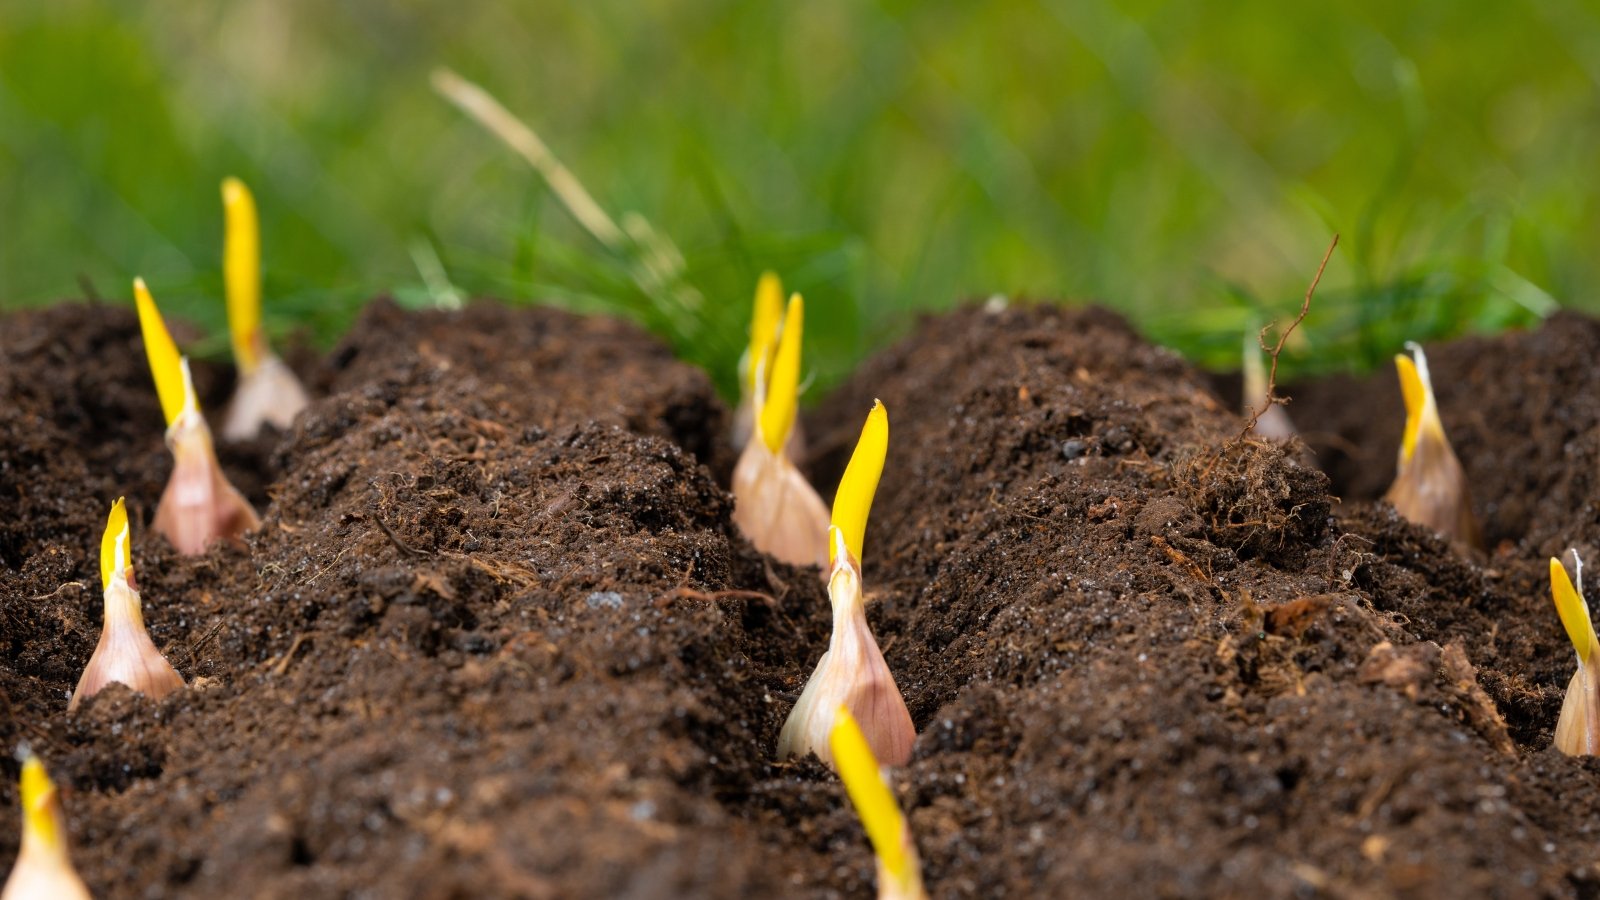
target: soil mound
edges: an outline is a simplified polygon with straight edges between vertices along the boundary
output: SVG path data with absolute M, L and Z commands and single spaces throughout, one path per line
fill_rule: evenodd
M 0 521 L 0 743 L 31 742 L 64 786 L 78 868 L 99 896 L 866 896 L 875 880 L 870 852 L 837 782 L 817 761 L 771 762 L 777 732 L 827 641 L 829 611 L 819 575 L 757 555 L 731 526 L 725 410 L 704 377 L 634 328 L 608 320 L 480 303 L 458 313 L 409 313 L 379 301 L 308 379 L 320 397 L 289 431 L 229 459 L 232 475 L 253 481 L 265 524 L 246 543 L 183 559 L 145 528 L 170 465 L 132 314 L 81 305 L 9 317 L 1 334 L 0 486 L 17 513 Z M 1595 895 L 1600 764 L 1547 749 L 1572 659 L 1541 582 L 1540 541 L 1473 560 L 1372 503 L 1338 502 L 1304 450 L 1239 439 L 1240 421 L 1190 368 L 1104 311 L 1036 308 L 949 314 L 874 359 L 808 419 L 816 484 L 830 493 L 874 396 L 890 408 L 891 452 L 865 543 L 868 614 L 920 731 L 913 763 L 894 774 L 935 896 L 1202 895 Z M 135 561 L 153 638 L 192 686 L 157 704 L 116 686 L 67 717 L 64 705 L 100 630 L 95 550 L 109 502 L 122 493 L 135 516 Z M 1542 470 L 1484 488 L 1500 543 L 1524 540 L 1510 510 L 1591 476 Z M 1456 438 L 1464 461 L 1518 458 L 1488 432 Z M 226 369 L 196 367 L 207 408 L 219 411 L 232 385 Z M 0 860 L 15 854 L 18 817 L 0 814 Z M 0 808 L 15 810 L 14 763 L 0 764 Z M 1452 419 L 1446 346 L 1435 364 L 1447 426 Z M 1571 446 L 1595 429 L 1573 420 Z M 1552 376 L 1532 367 L 1525 391 Z

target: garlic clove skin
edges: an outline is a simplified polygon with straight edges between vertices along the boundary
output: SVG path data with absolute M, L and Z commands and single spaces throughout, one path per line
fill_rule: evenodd
M 247 372 L 241 370 L 241 378 L 225 417 L 222 432 L 223 439 L 230 442 L 248 441 L 259 435 L 265 426 L 270 425 L 282 432 L 287 430 L 297 414 L 310 403 L 307 393 L 291 369 L 276 355 L 264 353 L 253 369 Z
M 780 760 L 813 751 L 829 768 L 835 768 L 829 738 L 839 706 L 845 706 L 856 719 L 874 756 L 884 765 L 899 766 L 910 761 L 916 734 L 909 712 L 866 619 L 859 565 L 849 553 L 837 528 L 831 530 L 836 542 L 836 559 L 828 585 L 834 618 L 829 648 L 823 655 L 779 735 L 777 754 Z
M 174 468 L 159 503 L 153 525 L 154 529 L 165 536 L 179 552 L 188 555 L 201 555 L 211 543 L 221 539 L 233 539 L 258 527 L 260 520 L 251 505 L 226 478 L 217 459 L 210 431 L 203 418 L 197 411 L 187 411 L 177 418 L 167 432 L 167 442 L 174 458 Z
M 30 754 L 24 763 L 19 789 L 23 813 L 23 825 L 20 849 L 15 864 L 0 894 L 0 900 L 87 900 L 91 896 L 73 867 L 69 857 L 66 826 L 56 789 L 38 759 Z
M 1600 689 L 1600 666 L 1595 665 L 1596 657 L 1591 657 L 1591 661 L 1581 664 L 1569 683 L 1554 735 L 1554 746 L 1563 753 L 1571 756 L 1600 755 Z
M 829 513 L 821 498 L 787 457 L 772 453 L 763 440 L 748 440 L 734 471 L 732 490 L 735 502 L 732 520 L 756 548 L 786 562 L 797 565 L 818 565 L 826 569 L 828 561 L 827 540 Z
M 114 682 L 119 682 L 142 694 L 158 700 L 186 686 L 182 678 L 155 646 L 145 626 L 140 597 L 129 581 L 132 570 L 130 566 L 122 573 L 113 574 L 104 594 L 104 618 L 101 636 L 70 700 L 68 712 L 75 711 L 79 704 Z

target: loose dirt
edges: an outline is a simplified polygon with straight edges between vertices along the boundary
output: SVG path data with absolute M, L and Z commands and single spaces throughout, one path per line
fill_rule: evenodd
M 815 761 L 771 762 L 777 732 L 827 641 L 828 608 L 819 573 L 764 559 L 730 525 L 728 413 L 704 376 L 628 325 L 556 312 L 475 304 L 462 313 L 407 313 L 381 300 L 306 378 L 320 397 L 290 430 L 223 458 L 265 517 L 247 543 L 181 559 L 146 527 L 170 465 L 133 315 L 117 308 L 72 306 L 8 317 L 0 334 L 0 497 L 0 743 L 29 742 L 63 785 L 78 868 L 98 896 L 871 896 L 872 855 L 835 779 Z M 870 618 L 920 731 L 914 762 L 893 775 L 935 896 L 1597 896 L 1600 765 L 1548 749 L 1572 657 L 1541 580 L 1545 557 L 1567 542 L 1600 546 L 1592 480 L 1600 421 L 1582 348 L 1596 345 L 1600 325 L 1565 315 L 1536 332 L 1431 353 L 1442 409 L 1487 520 L 1492 553 L 1469 559 L 1373 502 L 1392 472 L 1399 395 L 1381 386 L 1308 385 L 1293 408 L 1312 450 L 1239 440 L 1239 420 L 1179 358 L 1145 343 L 1109 312 L 1036 308 L 946 315 L 872 360 L 808 419 L 812 476 L 828 496 L 874 396 L 889 406 L 892 445 L 864 548 Z M 134 516 L 134 559 L 152 636 L 192 687 L 159 703 L 114 687 L 68 717 L 65 702 L 100 631 L 96 551 L 109 502 L 126 493 Z M 15 763 L 0 764 L 0 859 L 16 851 Z M 205 406 L 220 412 L 232 385 L 226 367 L 196 367 Z

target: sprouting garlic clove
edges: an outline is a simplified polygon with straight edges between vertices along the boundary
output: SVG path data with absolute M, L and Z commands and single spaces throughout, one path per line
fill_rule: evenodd
M 252 506 L 228 480 L 217 458 L 209 428 L 198 413 L 182 415 L 168 431 L 168 443 L 173 455 L 174 468 L 160 500 L 153 524 L 154 529 L 166 537 L 181 554 L 201 555 L 214 541 L 235 539 L 259 526 L 260 521 Z
M 1568 755 L 1600 755 L 1600 643 L 1597 639 L 1591 616 L 1582 592 L 1581 563 L 1575 551 L 1568 551 L 1573 560 L 1573 570 L 1570 574 L 1558 559 L 1550 559 L 1550 571 L 1552 596 L 1559 617 L 1575 650 L 1578 667 L 1569 683 L 1554 735 L 1554 747 Z
M 293 371 L 276 355 L 265 353 L 251 372 L 242 371 L 239 383 L 225 417 L 222 432 L 224 439 L 231 442 L 247 441 L 256 437 L 269 425 L 280 431 L 286 431 L 298 413 L 309 404 L 309 397 Z
M 821 498 L 786 456 L 772 453 L 761 440 L 751 440 L 746 446 L 735 468 L 733 479 L 733 494 L 736 499 L 732 520 L 757 549 L 790 564 L 827 566 L 828 511 Z
M 104 610 L 101 636 L 69 703 L 69 711 L 113 682 L 119 682 L 154 699 L 159 699 L 183 687 L 185 682 L 154 645 L 145 626 L 140 597 L 132 583 L 133 569 L 129 560 L 127 519 L 123 500 L 119 499 L 113 507 L 102 544 L 102 579 L 104 591 Z
M 259 519 L 251 506 L 226 478 L 217 459 L 211 433 L 200 410 L 187 359 L 180 355 L 143 280 L 135 279 L 134 292 L 148 361 L 167 423 L 166 441 L 174 456 L 174 469 L 159 504 L 153 527 L 186 555 L 200 555 L 215 540 L 234 538 L 259 526 Z
M 825 504 L 784 453 L 796 423 L 803 319 L 803 299 L 797 294 L 790 299 L 770 369 L 762 358 L 755 359 L 754 439 L 747 442 L 735 470 L 732 488 L 735 501 L 733 520 L 756 548 L 794 565 L 826 565 L 828 512 Z
M 855 717 L 874 755 L 886 765 L 901 766 L 910 760 L 916 734 L 909 712 L 866 619 L 859 566 L 850 551 L 839 528 L 829 528 L 835 558 L 828 588 L 833 611 L 833 627 L 830 643 L 780 733 L 776 755 L 781 759 L 813 752 L 832 768 L 834 763 L 829 741 L 837 710 L 843 706 Z
M 56 788 L 38 758 L 29 753 L 24 761 L 19 786 L 23 817 L 21 843 L 16 861 L 0 895 L 0 900 L 86 900 L 91 896 L 70 862 L 66 825 Z
M 1422 348 L 1414 343 L 1407 343 L 1415 359 L 1402 355 L 1395 356 L 1407 412 L 1406 428 L 1398 455 L 1396 479 L 1384 497 L 1407 520 L 1429 527 L 1449 539 L 1468 547 L 1482 549 L 1483 541 L 1480 525 L 1471 507 L 1470 491 L 1465 473 L 1444 432 Z

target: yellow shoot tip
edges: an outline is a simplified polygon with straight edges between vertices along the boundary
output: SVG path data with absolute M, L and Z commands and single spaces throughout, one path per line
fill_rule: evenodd
M 1428 387 L 1424 382 L 1413 359 L 1405 354 L 1397 354 L 1394 358 L 1399 377 L 1403 399 L 1406 411 L 1406 421 L 1403 435 L 1402 452 L 1404 458 L 1409 460 L 1415 451 L 1421 430 L 1428 393 Z
M 884 871 L 899 884 L 906 884 L 912 877 L 911 862 L 906 851 L 905 824 L 901 813 L 862 731 L 846 706 L 840 705 L 828 739 L 838 773 L 855 808 Z
M 139 319 L 149 364 L 167 424 L 169 428 L 186 409 L 198 410 L 198 402 L 195 397 L 186 362 L 182 359 L 142 278 L 135 278 L 134 290 Z
M 53 850 L 62 847 L 62 838 L 54 807 L 56 788 L 38 757 L 29 753 L 23 765 L 20 780 L 19 789 L 24 818 L 24 837 L 33 839 L 41 846 Z
M 789 301 L 761 408 L 757 411 L 759 436 L 774 455 L 780 454 L 792 429 L 797 413 L 804 311 L 803 297 L 794 293 Z
M 842 533 L 845 543 L 856 560 L 862 560 L 865 529 L 868 521 L 871 507 L 886 459 L 889 431 L 887 411 L 881 401 L 875 400 L 840 483 L 832 506 L 831 521 Z M 837 553 L 830 541 L 830 562 Z
M 114 574 L 125 571 L 130 562 L 130 554 L 128 549 L 129 535 L 129 527 L 124 498 L 119 497 L 111 509 L 101 543 L 100 560 L 103 590 L 108 589 Z
M 772 351 L 784 313 L 781 279 L 770 271 L 761 275 L 755 292 L 747 360 L 745 392 L 747 397 L 755 397 L 761 379 L 768 375 L 767 368 L 771 363 Z
M 1550 575 L 1553 600 L 1562 623 L 1577 653 L 1580 663 L 1587 663 L 1597 643 L 1596 634 L 1585 599 L 1579 594 L 1566 570 L 1557 558 L 1552 557 L 1550 561 Z
M 260 363 L 264 348 L 264 341 L 261 335 L 261 288 L 259 222 L 254 199 L 247 186 L 237 178 L 229 177 L 222 182 L 221 190 L 225 215 L 224 272 L 226 302 L 232 346 L 238 368 L 245 374 L 253 372 Z

